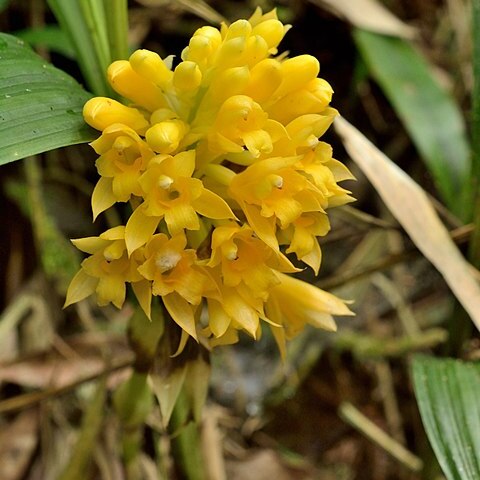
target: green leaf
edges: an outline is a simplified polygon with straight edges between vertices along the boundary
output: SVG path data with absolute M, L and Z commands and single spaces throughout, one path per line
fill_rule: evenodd
M 13 36 L 1 33 L 0 41 L 0 165 L 60 147 L 92 141 L 98 134 L 84 123 L 81 109 L 91 95 L 80 87 L 76 81 L 64 72 L 55 68 L 33 52 L 24 42 Z
M 479 480 L 480 473 L 480 362 L 474 362 L 467 363 L 451 359 L 438 359 L 431 357 L 419 356 L 414 359 L 413 366 L 413 374 L 414 386 L 421 415 L 428 437 L 442 469 L 449 480 Z
M 0 12 L 6 8 L 10 2 L 10 0 L 0 0 Z
M 75 59 L 75 51 L 69 37 L 65 33 L 62 29 L 55 25 L 49 25 L 41 28 L 31 28 L 15 32 L 15 36 L 21 39 L 34 47 L 40 46 L 48 48 L 48 50 L 59 53 L 68 58 Z
M 472 20 L 471 31 L 472 37 L 473 89 L 471 93 L 472 110 L 471 123 L 472 161 L 472 169 L 471 173 L 472 185 L 473 220 L 474 226 L 469 245 L 469 258 L 471 262 L 476 268 L 480 268 L 480 0 L 472 0 L 471 5 Z
M 439 191 L 447 205 L 456 213 L 465 215 L 468 200 L 466 191 L 470 170 L 470 157 L 465 125 L 460 110 L 451 97 L 438 83 L 425 59 L 405 40 L 381 35 L 360 30 L 355 30 L 354 37 L 358 48 L 373 77 L 378 83 L 391 103 L 433 176 Z M 460 193 L 465 197 L 461 200 Z
M 104 19 L 103 5 L 99 1 L 85 0 L 81 1 L 75 0 L 48 0 L 47 2 L 61 27 L 70 38 L 75 49 L 78 63 L 89 89 L 98 96 L 112 96 L 112 90 L 108 84 L 106 76 L 107 68 L 111 60 L 108 50 L 108 41 Z

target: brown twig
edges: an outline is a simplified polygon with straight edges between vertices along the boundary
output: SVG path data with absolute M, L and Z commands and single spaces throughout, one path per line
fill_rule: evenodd
M 379 271 L 382 271 L 416 256 L 420 253 L 413 245 L 412 247 L 405 249 L 402 253 L 389 255 L 379 259 L 369 265 L 354 269 L 330 276 L 315 283 L 318 287 L 326 290 L 338 287 L 352 281 L 358 280 Z M 473 225 L 469 224 L 450 231 L 450 234 L 455 243 L 460 244 L 468 239 L 473 229 Z
M 39 403 L 49 399 L 63 395 L 83 384 L 97 379 L 104 375 L 108 375 L 116 371 L 132 366 L 134 361 L 131 355 L 129 357 L 107 367 L 101 371 L 80 379 L 76 381 L 60 387 L 49 388 L 41 391 L 28 393 L 13 397 L 0 402 L 0 414 L 10 413 L 32 407 Z

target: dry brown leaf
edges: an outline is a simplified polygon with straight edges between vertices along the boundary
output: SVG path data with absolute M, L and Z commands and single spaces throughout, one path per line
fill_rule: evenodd
M 255 451 L 239 461 L 228 461 L 228 478 L 231 480 L 241 480 L 251 478 L 258 480 L 268 480 L 272 479 L 281 480 L 309 480 L 313 478 L 308 468 L 303 468 L 301 465 L 296 468 L 287 465 L 285 461 L 274 450 L 268 449 L 262 449 Z
M 213 405 L 204 409 L 202 428 L 202 440 L 201 445 L 207 476 L 211 480 L 227 480 L 225 462 L 223 455 L 223 436 L 218 424 L 219 419 L 222 414 L 220 408 Z
M 102 371 L 105 367 L 105 361 L 99 356 L 96 358 L 79 358 L 74 360 L 52 359 L 44 361 L 36 359 L 37 360 L 9 364 L 11 365 L 0 366 L 0 382 L 8 382 L 32 388 L 48 388 L 46 387 L 58 388 L 74 382 L 81 378 L 89 376 Z
M 480 287 L 471 272 L 471 266 L 465 259 L 452 240 L 447 230 L 436 213 L 424 190 L 377 148 L 358 130 L 346 120 L 339 117 L 334 122 L 336 131 L 342 138 L 346 150 L 370 181 L 387 206 L 421 252 L 437 269 L 442 275 L 452 291 L 470 316 L 476 326 L 480 331 Z
M 16 416 L 18 417 L 7 426 L 4 426 L 0 435 L 0 478 L 3 480 L 19 480 L 23 477 L 38 443 L 38 437 L 37 432 L 39 424 L 38 413 L 34 410 L 28 410 Z
M 0 383 L 7 382 L 31 388 L 60 388 L 102 371 L 108 366 L 105 358 L 126 359 L 132 354 L 124 337 L 120 336 L 95 332 L 72 336 L 65 341 L 57 337 L 54 342 L 55 349 L 44 350 L 21 360 L 6 362 L 0 362 Z M 113 388 L 126 376 L 125 369 L 111 374 L 109 378 L 109 388 Z
M 383 34 L 406 38 L 410 38 L 414 37 L 416 32 L 414 28 L 409 26 L 400 20 L 381 4 L 375 0 L 309 0 L 314 4 L 325 7 L 337 15 L 348 20 L 353 25 L 359 28 Z
M 213 24 L 219 24 L 226 21 L 225 18 L 207 3 L 203 0 L 175 0 L 174 4 L 183 9 L 196 15 L 204 20 Z M 141 4 L 148 7 L 163 7 L 168 4 L 171 4 L 170 0 L 136 0 Z

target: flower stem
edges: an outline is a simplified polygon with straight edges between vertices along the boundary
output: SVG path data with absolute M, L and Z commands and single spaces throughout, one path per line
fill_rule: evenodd
M 185 479 L 190 480 L 205 480 L 205 471 L 201 451 L 199 424 L 193 422 L 189 422 L 189 404 L 184 390 L 182 390 L 175 405 L 170 422 L 170 427 L 172 432 L 178 432 L 172 443 L 173 452 L 177 463 Z
M 129 51 L 128 44 L 128 9 L 127 0 L 104 0 L 103 2 L 105 12 L 108 12 L 106 19 L 107 30 L 109 46 L 110 46 L 111 61 L 128 58 Z

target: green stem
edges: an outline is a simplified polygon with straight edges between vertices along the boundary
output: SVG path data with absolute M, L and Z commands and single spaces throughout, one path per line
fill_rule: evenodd
M 200 436 L 198 424 L 193 422 L 189 422 L 189 406 L 187 397 L 185 391 L 182 390 L 175 405 L 169 425 L 172 432 L 178 432 L 172 441 L 172 448 L 177 464 L 186 480 L 205 480 L 205 471 L 201 451 Z
M 92 39 L 95 46 L 95 52 L 100 66 L 103 72 L 105 73 L 108 66 L 111 62 L 111 56 L 106 24 L 107 22 L 105 12 L 101 3 L 96 0 L 82 0 L 80 3 L 82 11 Z
M 97 95 L 106 96 L 113 96 L 113 91 L 108 84 L 105 73 L 111 57 L 105 53 L 109 51 L 105 25 L 101 26 L 101 14 L 97 0 L 47 0 L 49 6 L 63 31 L 69 36 L 75 49 L 76 57 L 85 80 L 90 91 Z
M 81 480 L 89 477 L 86 473 L 92 458 L 96 440 L 100 432 L 104 417 L 104 407 L 106 399 L 106 379 L 102 378 L 94 395 L 83 417 L 81 431 L 68 463 L 62 474 L 58 478 L 58 480 Z
M 129 54 L 128 39 L 128 4 L 127 0 L 103 0 L 105 12 L 109 12 L 106 18 L 107 31 L 112 61 L 122 59 L 127 59 Z
M 472 19 L 473 53 L 473 66 L 474 82 L 472 96 L 472 123 L 471 127 L 472 149 L 472 172 L 471 176 L 473 184 L 473 218 L 474 228 L 471 239 L 469 253 L 470 260 L 475 267 L 480 268 L 480 0 L 472 0 Z

